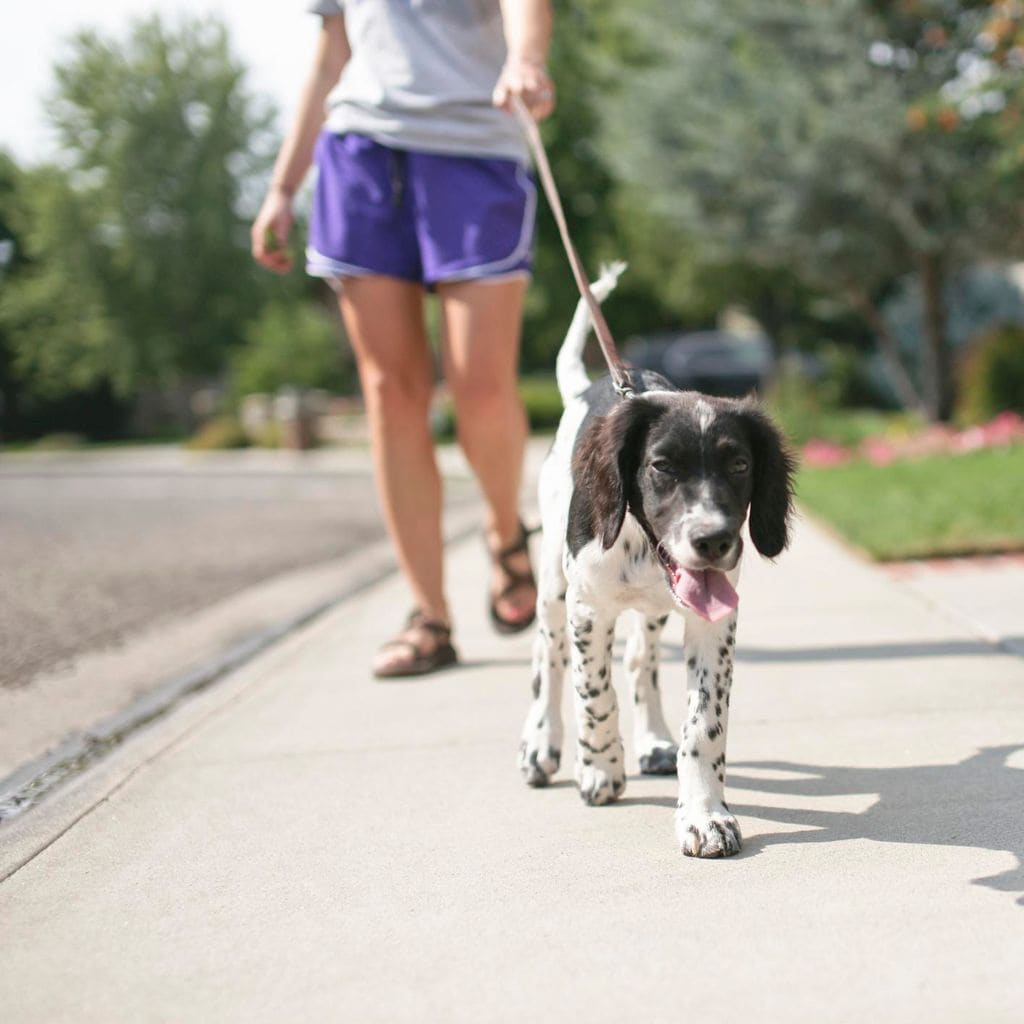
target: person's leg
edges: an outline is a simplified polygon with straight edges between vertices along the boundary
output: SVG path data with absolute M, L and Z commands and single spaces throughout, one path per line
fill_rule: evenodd
M 339 301 L 348 336 L 355 352 L 370 427 L 378 494 L 402 570 L 411 588 L 415 604 L 428 619 L 448 623 L 448 613 L 443 590 L 441 515 L 441 486 L 429 424 L 429 408 L 433 387 L 433 367 L 423 322 L 423 288 L 419 285 L 387 276 L 346 277 Z
M 487 505 L 486 535 L 492 554 L 515 543 L 519 537 L 518 504 L 527 427 L 526 416 L 516 388 L 522 308 L 527 282 L 524 276 L 494 281 L 453 282 L 438 284 L 444 327 L 443 355 L 445 375 L 454 400 L 458 439 L 480 483 Z M 536 600 L 535 586 L 526 583 L 512 588 L 496 605 L 499 617 L 513 623 L 524 622 L 532 616 Z M 523 552 L 508 557 L 509 568 L 518 573 L 529 572 L 529 554 Z M 498 594 L 510 581 L 496 564 L 491 592 Z

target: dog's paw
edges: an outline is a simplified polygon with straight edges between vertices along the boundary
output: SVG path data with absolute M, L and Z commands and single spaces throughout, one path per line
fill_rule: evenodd
M 649 775 L 675 775 L 677 771 L 677 762 L 678 746 L 671 741 L 650 736 L 640 740 L 637 744 L 639 767 L 642 774 Z
M 623 763 L 623 752 L 620 744 L 616 744 L 607 755 L 588 754 L 578 760 L 576 768 L 576 779 L 582 800 L 590 806 L 605 805 L 618 799 L 625 790 L 626 778 Z
M 528 786 L 539 788 L 546 786 L 557 771 L 560 763 L 560 750 L 545 743 L 539 745 L 533 741 L 523 740 L 520 745 L 518 757 L 518 765 Z
M 676 831 L 683 853 L 688 856 L 711 858 L 731 856 L 741 852 L 742 838 L 737 820 L 724 806 L 720 805 L 708 811 L 688 813 L 684 807 L 676 811 Z

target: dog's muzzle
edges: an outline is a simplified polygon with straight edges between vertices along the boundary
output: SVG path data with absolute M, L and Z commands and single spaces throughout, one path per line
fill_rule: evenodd
M 709 622 L 716 622 L 735 612 L 738 606 L 739 595 L 723 572 L 714 568 L 688 569 L 675 562 L 659 541 L 655 546 L 658 557 L 666 573 L 671 591 L 677 602 Z

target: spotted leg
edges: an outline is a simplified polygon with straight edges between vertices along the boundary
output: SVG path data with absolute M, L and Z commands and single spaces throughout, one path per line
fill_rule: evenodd
M 667 616 L 652 618 L 634 610 L 628 614 L 630 620 L 624 655 L 624 664 L 634 705 L 634 742 L 641 773 L 657 775 L 672 775 L 676 774 L 677 746 L 673 740 L 663 715 L 659 687 L 660 640 Z
M 739 852 L 742 842 L 738 824 L 724 800 L 727 725 L 737 618 L 733 615 L 713 625 L 688 614 L 684 647 L 687 670 L 688 713 L 682 727 L 678 757 L 679 799 L 676 814 L 676 832 L 684 853 L 691 856 L 710 857 L 728 856 Z
M 618 710 L 614 688 L 611 683 L 611 652 L 614 635 L 615 617 L 605 612 L 599 613 L 589 604 L 576 598 L 570 587 L 567 611 L 575 711 L 578 729 L 576 775 L 582 799 L 590 805 L 602 805 L 616 800 L 625 789 L 624 753 L 618 726 Z
M 533 787 L 545 787 L 559 767 L 563 734 L 562 709 L 562 693 L 564 670 L 568 662 L 565 603 L 566 597 L 566 584 L 561 565 L 561 549 L 560 538 L 551 543 L 545 532 L 538 575 L 537 633 L 534 641 L 532 669 L 532 700 L 523 729 L 518 762 L 526 782 Z

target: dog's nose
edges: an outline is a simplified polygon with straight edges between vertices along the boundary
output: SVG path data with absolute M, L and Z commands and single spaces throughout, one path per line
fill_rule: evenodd
M 699 555 L 711 561 L 719 559 L 728 553 L 735 541 L 736 534 L 730 530 L 721 530 L 713 532 L 691 534 L 691 545 Z

